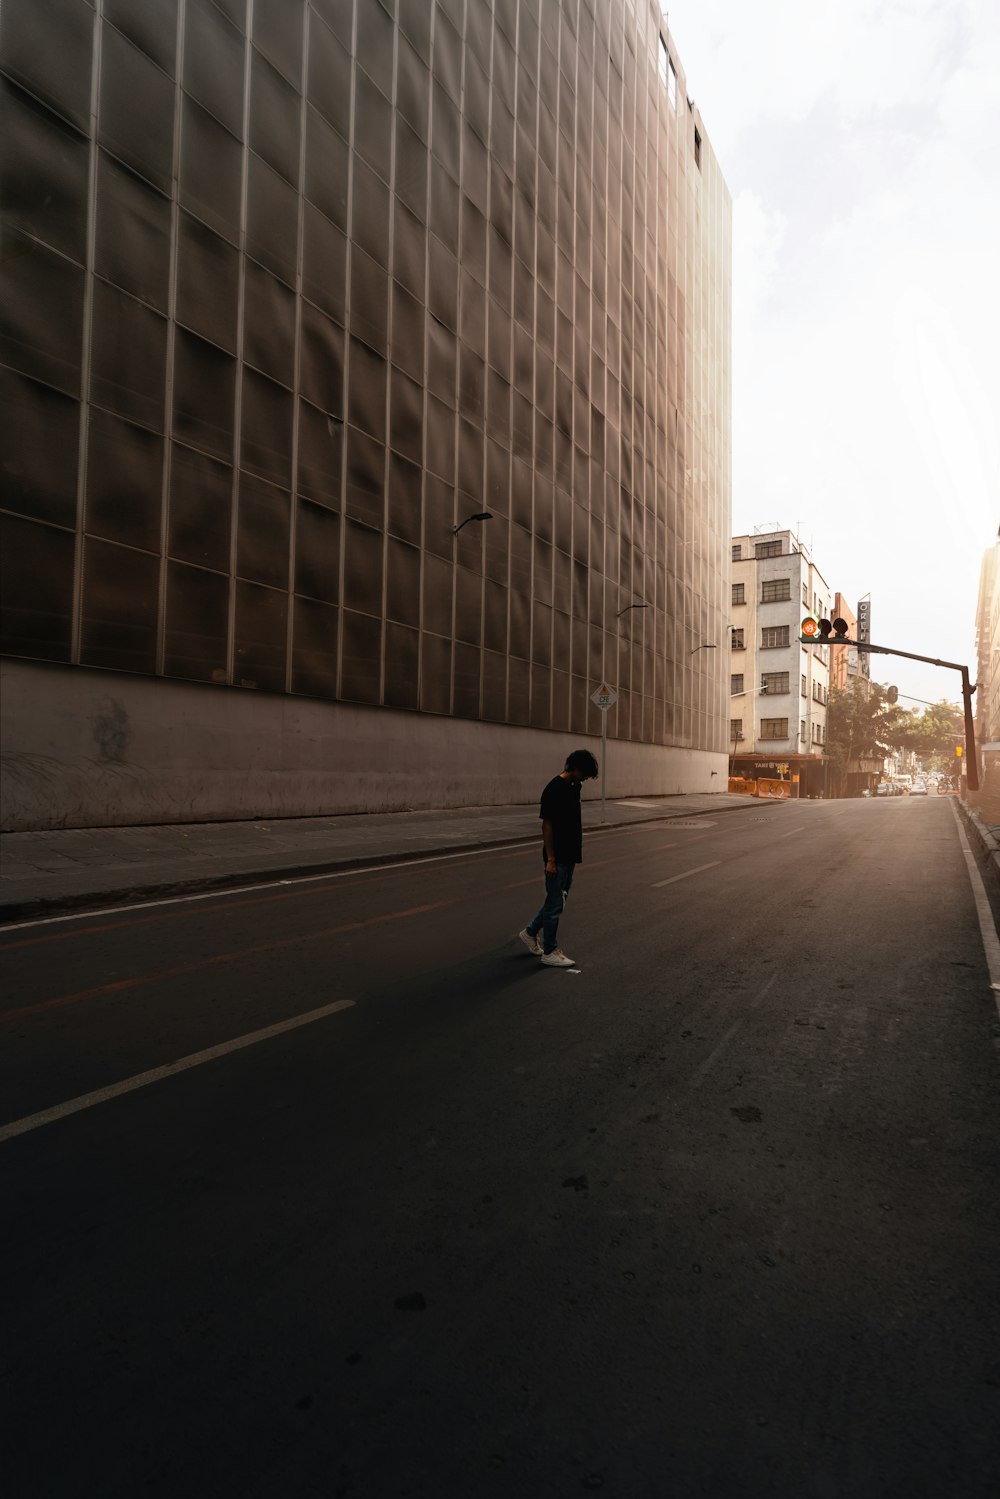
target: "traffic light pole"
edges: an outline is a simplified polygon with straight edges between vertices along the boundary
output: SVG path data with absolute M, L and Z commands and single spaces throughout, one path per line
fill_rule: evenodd
M 842 636 L 827 636 L 819 635 L 813 638 L 800 636 L 802 643 L 819 644 L 848 645 L 865 652 L 897 656 L 959 671 L 961 675 L 964 711 L 967 786 L 970 791 L 979 791 L 979 782 L 972 708 L 972 695 L 977 689 L 970 684 L 968 668 L 961 664 L 895 649 L 847 639 Z

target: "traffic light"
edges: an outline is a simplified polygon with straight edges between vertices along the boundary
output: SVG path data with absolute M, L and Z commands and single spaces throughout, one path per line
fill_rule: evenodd
M 845 642 L 848 632 L 848 624 L 843 618 L 839 617 L 832 621 L 824 618 L 819 620 L 818 629 L 821 643 L 832 643 Z
M 894 684 L 887 689 L 886 697 L 889 704 L 896 704 L 899 696 L 898 689 Z
M 960 745 L 955 745 L 955 753 L 956 757 L 961 758 L 963 755 L 963 747 Z
M 844 619 L 839 617 L 832 621 L 824 618 L 819 620 L 813 615 L 807 615 L 801 622 L 799 643 L 839 644 L 848 642 L 848 624 Z

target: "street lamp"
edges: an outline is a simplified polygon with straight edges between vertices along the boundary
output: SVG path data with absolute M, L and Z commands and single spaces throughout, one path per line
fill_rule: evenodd
M 706 649 L 716 649 L 719 647 L 714 643 L 703 643 L 688 653 L 692 655 L 698 651 Z M 733 633 L 741 630 L 745 627 L 730 625 L 726 627 L 730 635 L 730 642 Z
M 630 604 L 616 614 L 616 618 L 621 618 L 623 614 L 633 609 L 646 609 L 650 607 L 648 603 L 642 602 L 644 603 L 638 603 Z
M 491 520 L 493 517 L 492 513 L 484 511 L 470 515 L 457 526 L 453 527 L 453 534 L 457 535 L 465 525 L 471 522 L 483 522 Z
M 746 696 L 751 697 L 760 694 L 766 694 L 768 691 L 768 683 L 762 682 L 758 688 L 731 695 L 731 699 L 734 696 Z M 732 778 L 736 752 L 737 734 L 734 732 L 734 743 L 733 752 L 730 762 L 729 774 Z

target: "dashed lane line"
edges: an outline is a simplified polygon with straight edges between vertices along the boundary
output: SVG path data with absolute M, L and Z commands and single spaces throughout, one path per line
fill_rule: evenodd
M 76 1113 L 192 1069 L 229 1054 L 314 1022 L 355 1005 L 354 1000 L 342 1000 L 184 1057 L 174 1062 L 144 1072 L 107 1087 L 99 1089 L 0 1127 L 0 1144 Z
M 723 861 L 717 860 L 694 868 L 669 878 L 652 884 L 651 888 L 661 888 L 692 876 L 716 866 Z

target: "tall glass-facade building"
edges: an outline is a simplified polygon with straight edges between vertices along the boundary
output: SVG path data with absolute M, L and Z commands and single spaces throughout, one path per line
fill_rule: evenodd
M 404 714 L 403 736 L 417 759 L 446 751 L 460 723 L 494 727 L 462 742 L 474 756 L 494 742 L 535 781 L 531 733 L 590 739 L 601 731 L 591 692 L 605 682 L 619 693 L 608 724 L 625 790 L 709 788 L 707 765 L 725 765 L 730 483 L 730 199 L 658 6 L 632 0 L 4 0 L 0 30 L 3 96 L 2 413 L 3 638 L 12 762 L 22 769 L 56 740 L 44 721 L 47 692 L 89 723 L 88 694 L 124 713 L 149 791 L 184 779 L 183 751 L 152 755 L 156 714 L 224 724 L 239 693 L 239 718 L 282 735 L 283 801 L 226 802 L 221 778 L 190 816 L 315 810 L 294 777 L 295 737 L 282 703 L 304 699 L 332 745 L 357 732 L 358 712 Z M 79 768 L 94 748 L 66 733 L 81 821 L 92 821 Z

